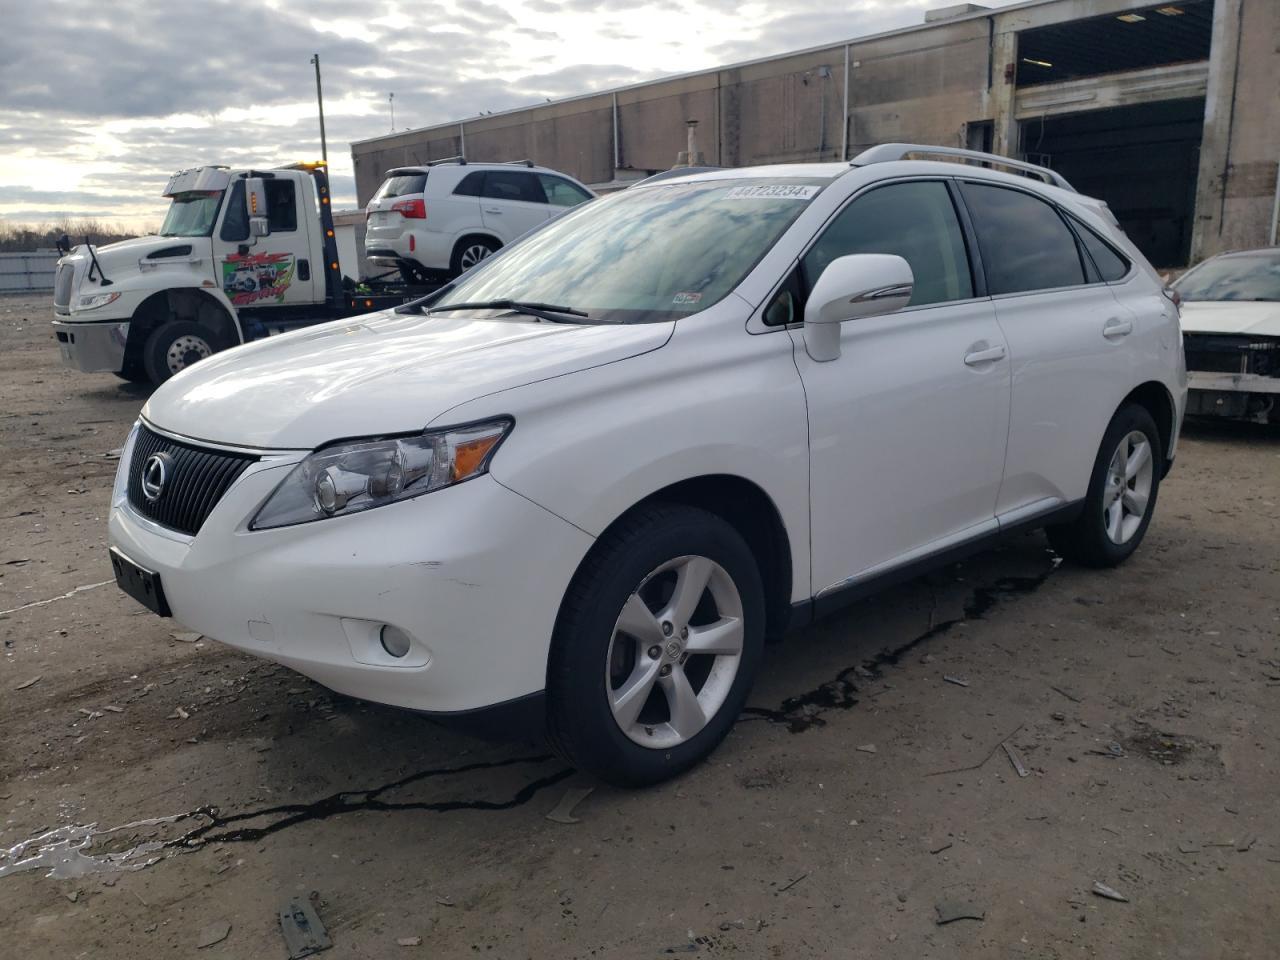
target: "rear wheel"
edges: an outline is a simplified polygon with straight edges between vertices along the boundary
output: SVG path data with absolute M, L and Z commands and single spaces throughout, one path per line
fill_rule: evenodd
M 499 243 L 489 238 L 476 236 L 464 238 L 456 245 L 451 262 L 452 275 L 456 276 L 470 269 L 499 249 Z
M 763 648 L 764 606 L 759 572 L 749 548 L 732 526 L 713 514 L 676 504 L 647 507 L 622 520 L 597 546 L 568 590 L 555 635 L 548 674 L 548 728 L 552 744 L 568 762 L 612 784 L 635 786 L 655 783 L 683 772 L 708 755 L 730 731 L 752 686 Z
M 1118 565 L 1134 552 L 1144 537 L 1155 507 L 1164 455 L 1159 433 L 1149 411 L 1135 404 L 1129 404 L 1118 410 L 1108 427 L 1098 454 L 1082 513 L 1072 523 L 1050 527 L 1047 532 L 1052 546 L 1067 559 L 1093 567 L 1108 567 Z
M 148 379 L 158 385 L 189 366 L 211 355 L 221 349 L 221 344 L 215 334 L 208 328 L 196 322 L 179 320 L 163 323 L 150 333 L 143 348 L 143 366 Z

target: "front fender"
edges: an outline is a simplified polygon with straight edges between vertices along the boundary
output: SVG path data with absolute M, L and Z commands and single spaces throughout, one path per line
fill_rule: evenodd
M 745 333 L 740 309 L 712 310 L 680 320 L 669 343 L 650 353 L 473 400 L 449 411 L 435 422 L 465 422 L 505 413 L 515 416 L 516 426 L 495 457 L 490 471 L 498 481 L 595 537 L 634 505 L 673 483 L 710 475 L 732 475 L 752 482 L 769 496 L 777 508 L 790 546 L 793 568 L 792 601 L 811 596 L 808 485 L 809 451 L 804 394 L 792 356 L 792 342 L 783 331 L 755 336 Z

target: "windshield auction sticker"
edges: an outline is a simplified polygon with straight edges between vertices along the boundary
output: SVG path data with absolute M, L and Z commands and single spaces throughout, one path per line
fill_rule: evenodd
M 745 185 L 732 188 L 726 193 L 725 198 L 732 200 L 757 199 L 780 199 L 809 200 L 819 192 L 820 187 L 816 185 L 784 184 L 765 184 L 763 185 Z

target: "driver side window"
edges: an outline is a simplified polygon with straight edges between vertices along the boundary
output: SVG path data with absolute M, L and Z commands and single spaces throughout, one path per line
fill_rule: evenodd
M 963 235 L 948 188 L 943 181 L 912 181 L 876 187 L 858 197 L 840 212 L 801 261 L 807 290 L 811 288 L 826 267 L 838 257 L 863 253 L 895 254 L 904 258 L 912 268 L 914 285 L 909 307 L 972 298 L 973 284 Z
M 249 237 L 249 225 L 245 197 L 245 185 L 243 180 L 235 180 L 227 194 L 225 202 L 225 213 L 219 235 L 221 241 L 236 243 L 247 241 Z

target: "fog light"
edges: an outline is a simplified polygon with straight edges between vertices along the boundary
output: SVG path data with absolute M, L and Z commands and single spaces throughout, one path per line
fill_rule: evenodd
M 385 625 L 380 628 L 379 639 L 383 648 L 391 657 L 402 658 L 407 654 L 411 645 L 411 638 L 406 632 L 399 628 L 391 625 Z

